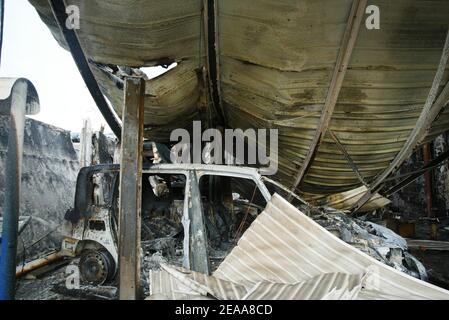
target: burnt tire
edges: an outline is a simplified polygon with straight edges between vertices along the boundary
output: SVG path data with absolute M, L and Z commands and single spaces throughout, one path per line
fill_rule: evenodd
M 89 249 L 82 251 L 79 263 L 80 274 L 83 282 L 93 285 L 101 285 L 111 281 L 115 274 L 115 263 L 111 255 L 108 251 L 104 250 L 95 250 Z

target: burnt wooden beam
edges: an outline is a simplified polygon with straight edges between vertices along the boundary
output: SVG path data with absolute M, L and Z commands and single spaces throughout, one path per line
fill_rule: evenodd
M 374 194 L 382 187 L 383 183 L 393 171 L 397 170 L 402 163 L 411 155 L 417 146 L 425 137 L 428 133 L 433 122 L 446 104 L 447 104 L 449 97 L 449 84 L 448 82 L 438 96 L 438 92 L 442 81 L 449 57 L 449 30 L 448 30 L 439 64 L 429 93 L 420 116 L 417 121 L 415 126 L 407 140 L 399 152 L 390 164 L 376 179 L 370 186 L 366 193 L 361 197 L 351 210 L 354 213 L 358 211 L 363 205 L 369 201 Z
M 343 82 L 347 69 L 357 38 L 365 10 L 367 0 L 354 0 L 351 9 L 338 56 L 331 80 L 330 85 L 317 129 L 311 143 L 305 158 L 294 181 L 288 200 L 292 201 L 292 195 L 303 180 L 307 171 L 311 164 L 319 146 L 329 126 L 332 116 Z
M 141 191 L 143 136 L 145 81 L 139 77 L 129 77 L 125 79 L 122 139 L 121 145 L 119 199 L 119 234 L 118 238 L 119 250 L 119 296 L 121 300 L 133 300 L 137 299 L 139 294 L 140 272 L 140 245 L 141 223 Z

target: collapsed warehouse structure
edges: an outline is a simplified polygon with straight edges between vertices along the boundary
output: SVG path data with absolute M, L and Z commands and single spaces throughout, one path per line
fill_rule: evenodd
M 411 174 L 394 176 L 402 164 L 419 148 L 447 131 L 449 124 L 449 72 L 449 5 L 448 1 L 328 0 L 243 1 L 239 0 L 87 1 L 29 0 L 60 45 L 70 51 L 97 105 L 120 142 L 121 151 L 120 164 L 83 168 L 78 176 L 74 207 L 65 217 L 70 222 L 62 250 L 65 255 L 76 256 L 83 251 L 80 262 L 86 280 L 92 284 L 103 284 L 117 276 L 121 298 L 140 298 L 140 259 L 144 271 L 152 270 L 149 281 L 151 297 L 278 298 L 449 298 L 447 291 L 413 278 L 426 279 L 426 273 L 420 262 L 408 253 L 405 240 L 379 226 L 345 217 L 374 210 L 389 203 L 387 198 L 448 158 L 447 149 L 431 160 L 427 155 L 422 167 Z M 279 134 L 278 173 L 268 181 L 252 168 L 154 163 L 171 146 L 170 133 L 177 128 L 191 129 L 193 120 L 200 120 L 204 128 L 277 129 Z M 382 13 L 381 29 L 370 29 L 365 26 L 366 10 L 368 4 L 377 5 Z M 158 77 L 149 79 L 140 68 L 177 63 L 175 67 Z M 66 8 L 71 4 L 80 9 L 80 29 L 68 28 Z M 145 269 L 145 262 L 157 259 L 163 261 L 155 268 Z M 160 148 L 145 149 L 143 139 L 160 144 Z M 377 278 L 373 287 L 368 268 L 376 266 Z M 329 230 L 339 229 L 338 240 L 317 224 Z M 262 228 L 269 239 L 262 238 L 256 228 Z M 251 180 L 256 186 L 247 184 L 237 179 Z M 229 291 L 219 292 L 220 284 Z M 277 222 L 270 215 L 281 215 Z M 163 257 L 152 256 L 163 251 Z M 315 222 L 303 214 L 308 212 Z M 358 251 L 344 243 L 355 245 Z

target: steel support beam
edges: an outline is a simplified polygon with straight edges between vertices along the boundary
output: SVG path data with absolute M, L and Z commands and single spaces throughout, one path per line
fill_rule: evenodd
M 303 180 L 307 171 L 311 164 L 321 142 L 328 129 L 332 116 L 343 82 L 347 69 L 357 38 L 367 3 L 367 0 L 354 0 L 352 6 L 340 49 L 325 102 L 317 129 L 311 143 L 308 151 L 299 171 L 295 178 L 288 200 L 292 201 L 292 195 Z
M 352 209 L 353 213 L 357 212 L 362 206 L 370 200 L 372 196 L 376 194 L 381 187 L 386 178 L 404 162 L 413 152 L 416 147 L 426 136 L 433 122 L 443 108 L 447 104 L 449 97 L 449 83 L 446 84 L 442 92 L 438 95 L 439 88 L 441 84 L 448 61 L 449 57 L 449 29 L 445 41 L 440 61 L 429 93 L 420 116 L 417 121 L 415 126 L 410 135 L 398 154 L 390 164 L 376 179 L 364 195 L 357 202 Z
M 120 176 L 119 197 L 119 233 L 118 237 L 119 249 L 119 296 L 121 300 L 136 300 L 139 296 L 140 270 L 140 245 L 141 223 L 141 189 L 142 167 L 143 134 L 145 82 L 142 78 L 134 77 L 129 77 L 125 79 L 124 95 L 123 125 L 122 134 Z
M 63 36 L 69 48 L 73 58 L 86 85 L 93 99 L 108 125 L 119 140 L 121 140 L 121 126 L 114 112 L 107 102 L 101 91 L 95 78 L 90 68 L 89 63 L 83 51 L 76 33 L 74 29 L 70 29 L 66 27 L 66 21 L 68 17 L 64 0 L 49 0 L 53 14 Z
M 16 261 L 19 219 L 20 214 L 21 184 L 23 145 L 25 122 L 25 114 L 36 114 L 39 110 L 39 103 L 36 91 L 31 83 L 24 79 L 1 79 L 0 84 L 0 94 L 5 96 L 0 97 L 0 115 L 10 115 L 10 123 L 7 154 L 5 164 L 5 189 L 3 215 L 3 220 L 2 239 L 0 257 L 0 300 L 13 300 L 15 296 Z

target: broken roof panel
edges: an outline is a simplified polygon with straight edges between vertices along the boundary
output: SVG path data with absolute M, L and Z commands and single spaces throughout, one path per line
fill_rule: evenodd
M 359 298 L 377 296 L 380 300 L 387 296 L 405 299 L 449 299 L 449 292 L 445 290 L 407 275 L 388 266 L 367 255 L 336 237 L 298 210 L 279 195 L 275 194 L 265 209 L 242 236 L 237 245 L 225 259 L 214 273 L 215 277 L 237 283 L 247 283 L 270 282 L 292 284 L 308 281 L 314 277 L 330 273 L 344 273 L 367 276 Z
M 147 299 L 184 299 L 255 300 L 316 300 L 431 299 L 449 299 L 449 291 L 440 288 L 407 275 L 380 262 L 339 239 L 290 204 L 276 193 L 269 202 L 266 208 L 245 232 L 236 246 L 220 265 L 218 269 L 210 276 L 161 263 L 161 271 L 150 271 L 150 295 Z
M 312 142 L 320 127 L 320 121 L 339 54 L 344 51 L 343 36 L 351 17 L 352 0 L 281 0 L 216 0 L 216 13 L 204 9 L 202 0 L 186 0 L 92 1 L 70 0 L 66 4 L 74 4 L 80 7 L 81 28 L 76 32 L 87 57 L 94 63 L 134 67 L 148 66 L 178 61 L 179 72 L 172 70 L 147 85 L 145 130 L 146 138 L 166 143 L 173 128 L 186 126 L 194 119 L 200 119 L 210 105 L 207 53 L 217 49 L 219 95 L 227 124 L 231 127 L 279 128 L 279 171 L 276 178 L 288 187 L 293 187 L 300 168 L 308 168 L 296 191 L 311 201 L 358 187 L 362 184 L 332 139 L 326 135 L 316 149 Z M 375 2 L 381 13 L 380 30 L 368 30 L 362 21 L 348 67 L 329 125 L 368 183 L 384 172 L 403 147 L 415 127 L 426 126 L 418 121 L 438 67 L 448 27 L 449 5 L 448 0 L 380 0 Z M 123 91 L 108 77 L 95 71 L 96 78 L 117 112 L 121 114 Z M 30 0 L 61 46 L 66 46 L 46 0 Z M 427 140 L 447 130 L 449 123 L 449 112 L 444 108 L 427 136 Z M 206 43 L 207 19 L 216 20 L 216 43 Z M 447 66 L 438 94 L 449 78 Z M 310 151 L 313 155 L 308 167 L 305 160 Z
M 356 299 L 362 288 L 364 280 L 361 275 L 353 275 L 342 273 L 333 273 L 320 275 L 303 282 L 292 284 L 269 282 L 247 283 L 246 287 L 229 281 L 220 279 L 214 276 L 206 276 L 199 273 L 169 266 L 162 263 L 162 271 L 150 271 L 150 295 L 147 299 L 151 300 L 180 299 L 195 300 L 212 298 L 222 300 L 275 300 L 279 299 L 284 300 L 351 300 Z
M 93 61 L 98 63 L 128 66 L 150 66 L 162 62 L 186 59 L 198 60 L 201 55 L 201 48 L 200 37 L 202 25 L 201 9 L 202 5 L 202 0 L 185 0 L 181 1 L 173 0 L 102 0 L 98 1 L 68 0 L 64 4 L 78 6 L 80 15 L 80 27 L 77 32 L 81 44 L 87 56 Z M 48 0 L 30 0 L 30 3 L 34 6 L 57 40 L 64 48 L 68 48 L 53 17 Z

